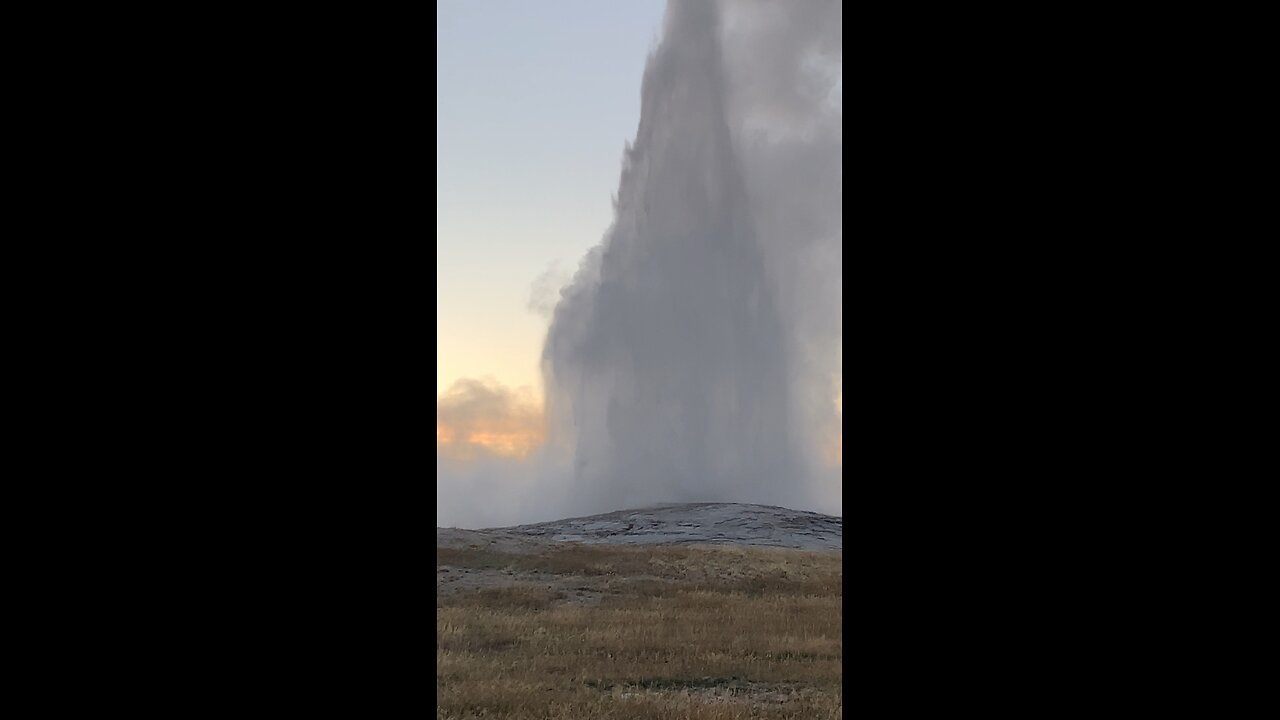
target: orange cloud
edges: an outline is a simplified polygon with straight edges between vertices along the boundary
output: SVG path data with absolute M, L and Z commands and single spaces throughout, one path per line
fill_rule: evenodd
M 513 391 L 495 382 L 465 379 L 458 381 L 437 399 L 437 454 L 456 459 L 468 459 L 484 454 L 518 458 L 526 456 L 546 440 L 546 423 L 543 411 L 533 400 L 529 393 Z

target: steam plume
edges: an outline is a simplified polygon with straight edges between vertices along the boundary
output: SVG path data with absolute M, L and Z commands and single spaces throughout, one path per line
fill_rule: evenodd
M 552 450 L 565 449 L 574 459 L 564 503 L 585 513 L 652 503 L 712 500 L 767 503 L 840 512 L 838 477 L 822 470 L 813 444 L 839 423 L 833 400 L 840 379 L 842 218 L 840 9 L 838 2 L 731 3 L 723 11 L 713 0 L 670 0 L 661 44 L 650 58 L 642 85 L 642 113 L 635 141 L 625 153 L 614 222 L 601 245 L 590 252 L 555 309 L 543 356 Z

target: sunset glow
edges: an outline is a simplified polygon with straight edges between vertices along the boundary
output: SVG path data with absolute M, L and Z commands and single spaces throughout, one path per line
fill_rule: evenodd
M 512 391 L 493 381 L 462 380 L 456 383 L 437 399 L 437 454 L 454 459 L 470 459 L 486 455 L 523 459 L 546 441 L 546 425 L 543 410 L 529 391 Z
M 438 428 L 437 437 L 437 453 L 459 459 L 474 457 L 481 451 L 504 457 L 522 458 L 527 456 L 545 441 L 545 434 L 539 429 L 534 428 L 501 432 L 472 431 L 461 437 L 457 437 L 446 428 Z

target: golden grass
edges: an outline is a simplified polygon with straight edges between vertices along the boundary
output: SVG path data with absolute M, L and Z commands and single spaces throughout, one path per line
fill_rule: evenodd
M 484 548 L 457 550 L 438 548 L 438 566 L 468 569 L 493 585 L 437 594 L 437 718 L 574 719 L 648 719 L 727 720 L 731 718 L 836 718 L 841 716 L 842 631 L 841 555 L 767 548 L 661 546 L 623 547 L 569 545 L 538 554 L 508 554 Z M 597 604 L 575 602 L 573 592 L 581 587 L 600 599 Z M 519 582 L 537 572 L 538 584 Z

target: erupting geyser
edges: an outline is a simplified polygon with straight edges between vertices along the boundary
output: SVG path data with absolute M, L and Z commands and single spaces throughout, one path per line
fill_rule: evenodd
M 813 412 L 814 397 L 830 397 L 831 376 L 839 367 L 839 266 L 806 280 L 818 247 L 840 256 L 839 117 L 834 132 L 836 158 L 813 150 L 822 130 L 751 142 L 750 120 L 799 113 L 768 95 L 767 77 L 757 86 L 735 81 L 727 68 L 720 9 L 712 0 L 673 0 L 668 9 L 662 41 L 648 62 L 642 86 L 642 113 L 635 142 L 626 150 L 613 227 L 585 260 L 556 308 L 543 353 L 552 444 L 573 453 L 571 504 L 583 510 L 600 511 L 660 502 L 724 501 L 812 507 L 823 492 L 810 446 L 820 417 L 827 422 L 835 413 Z M 806 317 L 829 299 L 836 304 L 816 326 Z M 839 9 L 833 2 L 795 3 L 835 13 L 837 46 Z M 806 29 L 792 19 L 785 26 L 801 37 Z M 823 351 L 833 357 L 815 363 Z

